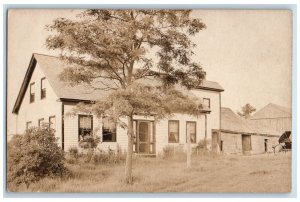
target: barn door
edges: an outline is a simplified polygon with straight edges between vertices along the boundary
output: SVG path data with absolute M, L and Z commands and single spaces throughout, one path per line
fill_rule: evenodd
M 251 135 L 242 135 L 242 146 L 243 154 L 250 154 L 252 148 L 251 147 Z

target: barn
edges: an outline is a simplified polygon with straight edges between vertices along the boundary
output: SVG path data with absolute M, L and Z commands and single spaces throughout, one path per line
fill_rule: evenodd
M 291 131 L 292 125 L 292 118 L 291 109 L 271 103 L 270 103 L 264 107 L 260 110 L 255 113 L 252 117 L 250 117 L 251 122 L 257 127 L 270 128 L 279 132 L 282 134 L 286 131 Z
M 267 127 L 261 126 L 258 127 L 256 122 L 252 122 L 251 120 L 245 120 L 241 118 L 237 115 L 229 108 L 221 108 L 221 130 L 214 130 L 212 133 L 212 149 L 215 151 L 219 151 L 224 154 L 245 154 L 245 155 L 266 153 L 268 152 L 272 152 L 272 146 L 277 145 L 281 133 L 277 131 L 273 131 Z

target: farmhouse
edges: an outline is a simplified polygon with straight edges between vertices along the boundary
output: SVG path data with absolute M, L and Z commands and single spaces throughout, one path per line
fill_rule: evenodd
M 92 132 L 100 137 L 101 141 L 98 146 L 100 149 L 104 150 L 121 148 L 123 150 L 127 148 L 127 131 L 115 123 L 111 123 L 105 118 L 97 117 L 91 114 L 79 113 L 74 116 L 68 116 L 77 103 L 100 99 L 102 97 L 107 95 L 108 91 L 96 91 L 92 90 L 87 86 L 82 84 L 78 86 L 72 87 L 59 79 L 59 75 L 67 65 L 57 57 L 38 54 L 33 54 L 12 112 L 16 115 L 16 130 L 19 135 L 31 126 L 38 126 L 45 122 L 49 123 L 50 127 L 56 130 L 55 134 L 59 139 L 59 143 L 66 152 L 71 147 L 78 146 L 78 142 L 83 136 Z M 135 138 L 134 151 L 137 153 L 154 155 L 162 152 L 164 147 L 168 145 L 179 146 L 185 147 L 187 132 L 191 135 L 192 146 L 196 146 L 198 142 L 206 137 L 210 139 L 212 130 L 220 130 L 221 102 L 221 93 L 223 89 L 217 82 L 205 81 L 200 87 L 189 92 L 201 98 L 202 98 L 204 107 L 203 114 L 197 118 L 183 114 L 174 114 L 169 120 L 154 121 L 154 117 L 145 117 L 137 115 L 134 118 L 134 124 Z
M 271 128 L 266 127 L 261 125 L 257 127 L 257 124 L 251 120 L 245 120 L 240 117 L 233 112 L 230 108 L 221 108 L 221 131 L 213 131 L 212 138 L 212 146 L 215 151 L 217 146 L 221 152 L 225 154 L 259 154 L 268 152 L 272 152 L 272 146 L 278 145 L 278 139 L 282 133 Z

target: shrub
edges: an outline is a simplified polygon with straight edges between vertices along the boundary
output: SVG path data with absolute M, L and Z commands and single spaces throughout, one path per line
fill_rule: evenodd
M 209 151 L 208 146 L 210 145 L 210 141 L 205 139 L 202 140 L 201 139 L 196 148 L 197 152 L 197 154 L 204 155 L 208 155 L 209 153 Z
M 38 128 L 32 128 L 26 131 L 25 135 L 15 135 L 12 139 L 8 144 L 7 163 L 7 180 L 8 184 L 12 184 L 19 185 L 25 183 L 27 186 L 31 183 L 39 180 L 44 177 L 48 177 L 63 176 L 66 172 L 66 170 L 63 163 L 64 159 L 64 153 L 58 145 L 57 140 L 54 135 L 54 131 L 48 127 L 43 126 Z
M 79 156 L 79 152 L 77 147 L 73 146 L 74 147 L 70 147 L 68 150 L 69 154 L 70 157 L 76 159 L 77 160 Z
M 89 135 L 87 135 L 83 137 L 84 138 L 80 140 L 79 144 L 81 148 L 88 149 L 95 149 L 100 141 L 100 138 L 97 136 Z

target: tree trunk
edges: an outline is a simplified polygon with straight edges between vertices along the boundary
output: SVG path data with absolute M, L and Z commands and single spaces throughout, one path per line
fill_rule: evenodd
M 191 166 L 191 143 L 190 134 L 191 133 L 187 132 L 187 168 L 190 168 Z
M 131 184 L 132 182 L 132 163 L 133 145 L 133 117 L 131 114 L 131 116 L 127 118 L 128 124 L 128 133 L 127 131 L 128 139 L 127 155 L 126 158 L 125 173 L 125 177 L 126 183 Z

